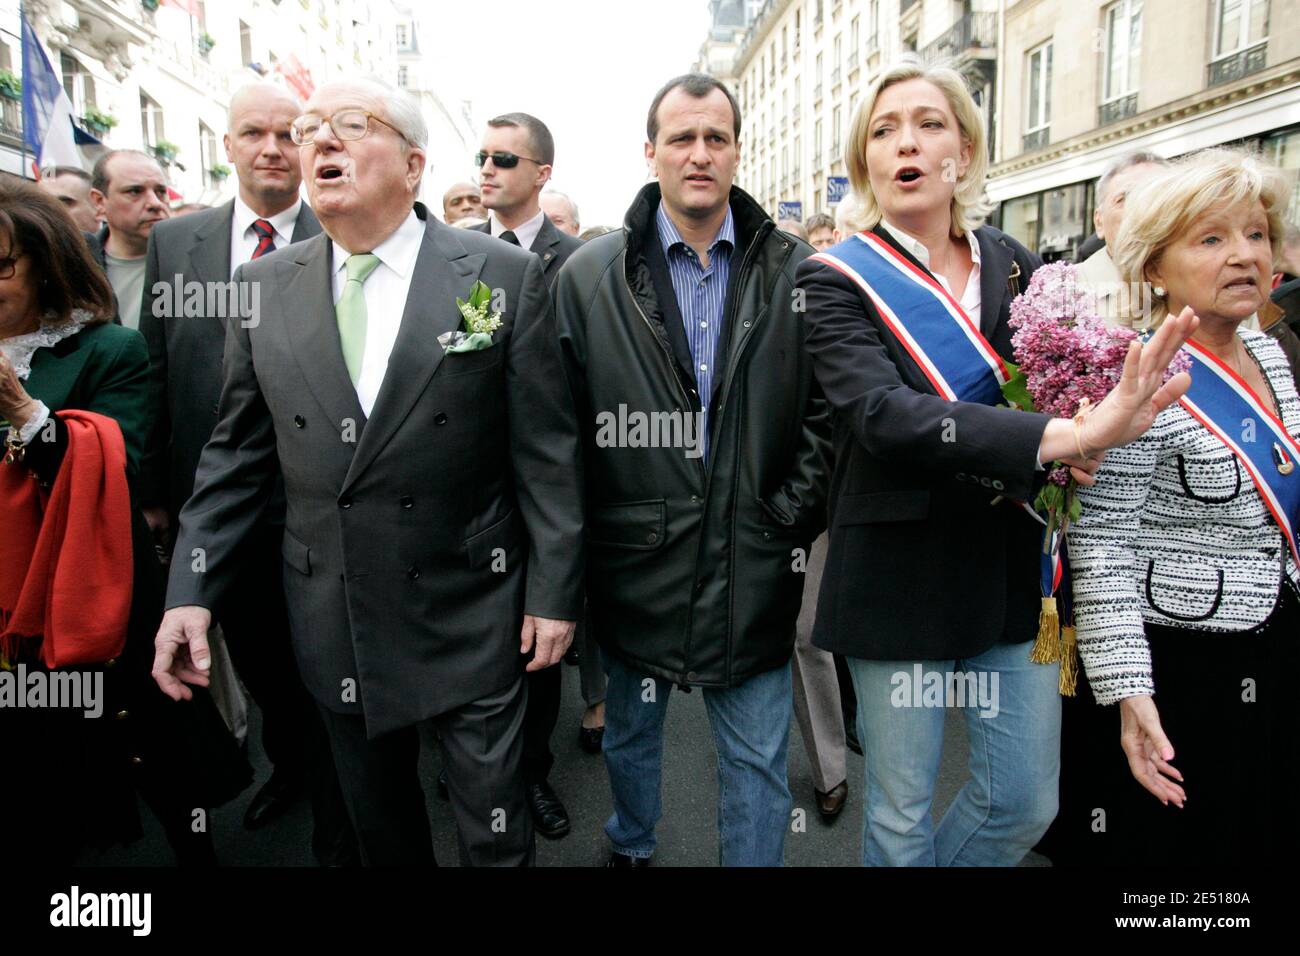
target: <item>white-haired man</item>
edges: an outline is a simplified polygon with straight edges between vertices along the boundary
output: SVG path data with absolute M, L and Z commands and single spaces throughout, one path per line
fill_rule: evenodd
M 202 456 L 193 496 L 179 517 L 178 552 L 205 555 L 201 571 L 190 560 L 173 563 L 153 673 L 165 693 L 179 698 L 207 680 L 210 612 L 228 593 L 240 552 L 271 494 L 278 458 L 286 499 L 283 570 L 293 646 L 325 724 L 364 864 L 433 864 L 432 840 L 417 768 L 421 723 L 436 729 L 449 781 L 462 864 L 526 864 L 534 857 L 533 830 L 520 771 L 526 672 L 556 665 L 569 645 L 582 597 L 583 518 L 578 480 L 581 449 L 572 398 L 562 372 L 549 297 L 538 258 L 490 237 L 446 227 L 415 200 L 424 171 L 428 132 L 418 108 L 404 93 L 374 78 L 321 85 L 291 126 L 310 200 L 325 233 L 240 267 L 234 280 L 261 288 L 260 315 L 230 325 L 219 423 Z M 466 316 L 457 306 L 485 286 L 488 298 L 475 317 Z

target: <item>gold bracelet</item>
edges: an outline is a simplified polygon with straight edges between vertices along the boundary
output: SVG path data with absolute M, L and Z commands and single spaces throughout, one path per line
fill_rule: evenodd
M 10 427 L 5 442 L 5 452 L 3 460 L 5 464 L 15 464 L 23 462 L 25 457 L 26 447 L 20 440 L 16 429 Z

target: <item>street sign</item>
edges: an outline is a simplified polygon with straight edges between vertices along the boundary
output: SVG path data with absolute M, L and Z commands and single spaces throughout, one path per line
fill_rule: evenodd
M 802 222 L 802 201 L 778 202 L 778 220 L 793 220 L 798 222 Z
M 827 201 L 828 205 L 835 205 L 842 201 L 849 190 L 849 181 L 848 177 L 841 177 L 833 176 L 827 178 Z

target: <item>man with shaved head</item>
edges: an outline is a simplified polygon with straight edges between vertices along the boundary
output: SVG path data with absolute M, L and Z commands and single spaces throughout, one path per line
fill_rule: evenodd
M 282 571 L 294 650 L 326 727 L 363 863 L 378 866 L 435 864 L 429 820 L 418 770 L 421 733 L 436 731 L 464 865 L 520 865 L 532 862 L 535 846 L 522 769 L 526 676 L 555 668 L 570 643 L 582 601 L 583 509 L 578 486 L 582 452 L 573 394 L 566 383 L 541 259 L 490 236 L 446 226 L 416 199 L 425 168 L 428 128 L 417 101 L 383 80 L 368 78 L 320 85 L 291 126 L 312 207 L 325 233 L 239 267 L 234 279 L 264 286 L 259 322 L 231 322 L 226 345 L 220 421 L 202 455 L 195 492 L 182 513 L 153 672 L 161 689 L 176 700 L 209 683 L 212 611 L 227 606 L 259 514 L 271 501 L 274 475 L 282 473 L 286 508 Z M 200 569 L 188 557 L 196 551 L 206 557 Z
M 156 418 L 142 467 L 142 497 L 151 526 L 162 540 L 192 493 L 201 452 L 217 423 L 229 298 L 206 293 L 228 282 L 238 266 L 321 232 L 317 219 L 300 198 L 301 170 L 289 127 L 301 107 L 287 89 L 269 82 L 239 88 L 230 101 L 224 147 L 239 183 L 236 197 L 223 205 L 160 224 L 148 243 L 145 291 L 139 319 L 151 353 L 151 396 Z M 310 789 L 315 813 L 313 849 L 323 865 L 354 861 L 355 848 L 319 717 L 300 679 L 290 644 L 279 557 L 284 525 L 283 496 L 279 493 L 259 519 L 254 543 L 246 550 L 233 594 L 217 614 L 235 668 L 263 714 L 262 743 L 274 770 L 248 806 L 243 823 L 251 830 L 272 822 Z M 186 301 L 193 282 L 203 289 L 199 313 L 173 314 L 178 303 Z
M 487 213 L 482 204 L 479 186 L 471 182 L 463 181 L 453 184 L 445 193 L 443 199 L 444 220 L 449 226 L 465 218 L 474 218 L 487 219 Z

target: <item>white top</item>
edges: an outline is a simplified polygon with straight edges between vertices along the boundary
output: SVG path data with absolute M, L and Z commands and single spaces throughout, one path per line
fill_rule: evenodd
M 237 195 L 235 199 L 231 232 L 231 275 L 241 265 L 250 262 L 260 240 L 257 234 L 252 228 L 254 222 L 262 217 L 255 212 Z M 267 219 L 273 229 L 276 249 L 281 249 L 290 244 L 303 201 L 299 197 L 290 207 Z
M 512 230 L 524 251 L 530 251 L 531 247 L 542 227 L 545 216 L 544 210 L 539 210 L 536 216 Z M 498 238 L 508 229 L 498 220 L 494 211 L 489 216 L 491 235 Z
M 981 260 L 978 242 L 971 231 L 964 234 L 970 246 L 972 262 L 972 269 L 962 295 L 958 300 L 963 309 L 978 327 L 980 323 L 981 296 L 980 287 Z M 930 269 L 929 252 L 925 245 L 905 231 L 882 219 L 881 224 L 903 247 L 926 268 Z M 935 277 L 949 294 L 957 298 L 945 277 L 937 273 L 933 273 Z
M 66 322 L 52 322 L 52 312 L 36 331 L 0 340 L 0 350 L 10 362 L 19 380 L 27 380 L 31 371 L 31 362 L 37 349 L 54 346 L 64 339 L 80 332 L 93 317 L 84 310 L 74 309 Z M 28 444 L 44 425 L 50 414 L 49 407 L 37 399 L 37 408 L 25 426 L 19 431 L 18 440 L 23 444 Z
M 363 286 L 367 315 L 365 348 L 356 388 L 358 398 L 365 415 L 370 415 L 383 382 L 391 352 L 401 324 L 415 264 L 425 232 L 425 227 L 413 210 L 398 228 L 371 251 L 380 261 Z M 346 283 L 346 261 L 351 253 L 335 240 L 333 244 L 333 300 L 336 305 Z

